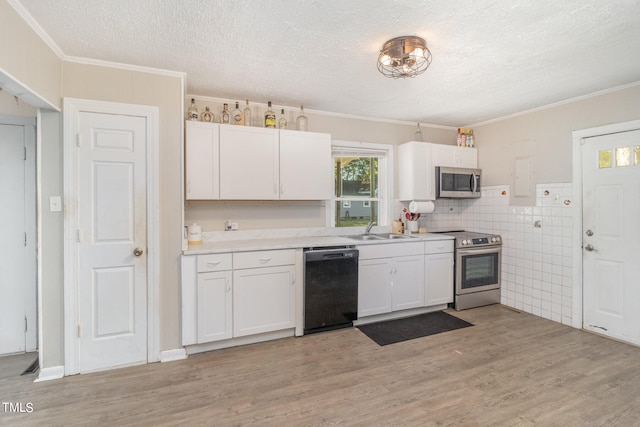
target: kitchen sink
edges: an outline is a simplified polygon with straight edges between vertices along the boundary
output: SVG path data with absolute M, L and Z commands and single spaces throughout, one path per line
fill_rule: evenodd
M 407 239 L 412 239 L 413 237 L 408 235 L 396 234 L 387 233 L 385 234 L 367 234 L 353 235 L 345 236 L 353 239 L 366 241 L 373 240 L 384 240 Z
M 414 238 L 413 236 L 400 234 L 377 234 L 375 235 L 380 236 L 384 239 L 410 239 Z
M 350 235 L 346 236 L 346 237 L 358 240 L 368 241 L 369 240 L 385 240 L 386 238 L 380 235 L 370 234 L 361 234 L 359 235 Z

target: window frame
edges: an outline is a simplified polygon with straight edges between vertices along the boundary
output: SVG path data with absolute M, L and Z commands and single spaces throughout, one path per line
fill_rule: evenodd
M 378 226 L 386 226 L 390 225 L 391 219 L 391 211 L 393 203 L 393 184 L 394 146 L 390 144 L 373 143 L 352 141 L 332 140 L 332 162 L 331 167 L 333 168 L 335 163 L 334 159 L 340 151 L 345 156 L 353 155 L 356 158 L 358 153 L 379 154 L 378 159 L 378 198 L 367 198 L 358 201 L 378 201 Z M 341 197 L 336 197 L 335 190 L 329 203 L 330 207 L 327 211 L 327 223 L 332 228 L 348 229 L 353 228 L 357 229 L 362 227 L 337 227 L 335 219 L 336 211 L 336 202 L 345 200 Z M 334 180 L 334 189 L 335 187 L 335 173 L 332 173 Z

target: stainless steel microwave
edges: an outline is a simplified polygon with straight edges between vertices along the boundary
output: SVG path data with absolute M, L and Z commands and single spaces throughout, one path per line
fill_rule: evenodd
M 436 167 L 436 193 L 437 198 L 480 198 L 481 194 L 481 169 L 473 169 L 446 167 Z

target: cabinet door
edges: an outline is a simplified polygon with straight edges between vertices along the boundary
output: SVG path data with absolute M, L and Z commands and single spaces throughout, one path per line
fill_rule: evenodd
M 272 267 L 237 270 L 233 272 L 233 335 L 236 337 L 291 328 L 295 327 L 295 266 Z
M 399 166 L 398 177 L 398 198 L 405 201 L 414 200 L 435 200 L 435 169 L 433 163 L 432 153 L 434 144 L 414 141 L 398 146 L 398 162 Z
M 190 121 L 186 121 L 185 132 L 185 158 L 186 200 L 203 200 L 218 199 L 220 194 L 219 167 L 219 124 Z
M 266 200 L 278 198 L 278 130 L 242 126 L 220 125 L 220 198 L 230 200 Z
M 453 253 L 444 253 L 442 254 L 436 254 L 426 255 L 424 267 L 425 275 L 425 306 L 428 306 L 453 302 L 454 288 L 454 264 Z
M 281 130 L 280 135 L 280 199 L 293 200 L 325 200 L 332 198 L 333 184 L 333 169 L 331 153 L 331 138 L 329 134 Z
M 475 148 L 460 147 L 435 144 L 434 166 L 467 168 L 477 168 L 477 149 Z
M 391 288 L 390 284 L 392 269 L 391 258 L 381 258 L 379 259 L 372 259 L 360 260 L 359 264 L 358 287 L 358 317 L 364 317 L 378 314 L 391 312 L 392 308 L 391 303 Z
M 395 311 L 424 306 L 424 255 L 411 256 L 393 259 L 392 290 L 392 310 Z
M 199 273 L 197 281 L 197 315 L 198 343 L 202 343 L 231 338 L 232 334 L 232 296 L 231 285 L 232 276 L 230 271 L 222 271 L 224 272 L 204 273 Z

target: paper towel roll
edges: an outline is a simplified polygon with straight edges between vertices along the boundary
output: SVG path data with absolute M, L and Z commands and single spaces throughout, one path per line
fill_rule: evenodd
M 412 201 L 409 205 L 409 211 L 412 213 L 421 213 L 419 214 L 428 213 L 432 213 L 435 207 L 433 201 Z

